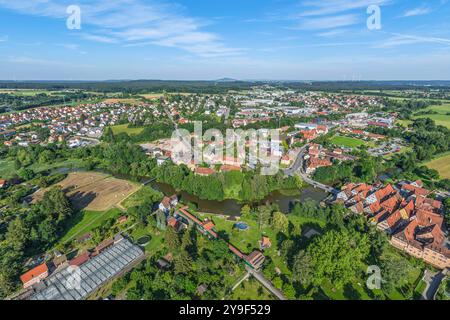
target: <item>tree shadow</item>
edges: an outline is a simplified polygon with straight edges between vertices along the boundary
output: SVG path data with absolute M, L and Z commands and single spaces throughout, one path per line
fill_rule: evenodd
M 77 210 L 82 210 L 89 206 L 90 203 L 97 197 L 96 193 L 92 192 L 85 193 L 81 192 L 76 192 L 69 196 L 72 207 L 76 209 Z
M 343 293 L 346 298 L 350 300 L 361 300 L 361 296 L 359 292 L 350 284 L 346 284 L 344 287 L 344 291 Z

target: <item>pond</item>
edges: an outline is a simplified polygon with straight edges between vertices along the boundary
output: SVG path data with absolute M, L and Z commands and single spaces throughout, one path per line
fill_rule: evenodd
M 234 227 L 238 229 L 243 231 L 248 230 L 249 226 L 245 223 L 243 222 L 239 222 L 235 224 L 234 223 Z
M 146 235 L 141 237 L 136 241 L 138 245 L 143 246 L 147 245 L 151 240 L 151 237 L 148 235 Z

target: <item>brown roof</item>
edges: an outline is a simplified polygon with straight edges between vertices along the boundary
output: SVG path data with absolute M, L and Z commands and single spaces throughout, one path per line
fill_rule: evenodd
M 69 261 L 69 265 L 72 266 L 80 266 L 86 262 L 90 259 L 90 255 L 89 252 L 86 252 Z
M 170 198 L 168 197 L 164 197 L 162 201 L 161 202 L 164 207 L 168 209 L 170 208 Z
M 238 166 L 228 165 L 222 165 L 221 167 L 221 171 L 225 172 L 232 171 L 239 171 L 242 169 Z
M 211 175 L 215 173 L 215 171 L 213 169 L 204 167 L 196 167 L 195 169 L 195 173 L 201 175 Z
M 107 239 L 102 242 L 96 247 L 96 251 L 99 252 L 105 249 L 113 244 L 114 244 L 114 239 L 110 238 L 111 239 Z

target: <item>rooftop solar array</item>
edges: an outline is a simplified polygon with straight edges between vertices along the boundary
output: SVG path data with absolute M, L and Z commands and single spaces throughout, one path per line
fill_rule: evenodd
M 52 275 L 44 281 L 44 288 L 29 298 L 32 300 L 81 300 L 86 298 L 105 283 L 117 275 L 128 266 L 139 259 L 144 255 L 143 251 L 137 246 L 131 243 L 129 240 L 123 239 L 100 254 L 92 258 L 78 268 L 75 269 L 68 267 L 63 270 Z

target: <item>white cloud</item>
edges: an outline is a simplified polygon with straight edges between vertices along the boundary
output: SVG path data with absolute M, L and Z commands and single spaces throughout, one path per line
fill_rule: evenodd
M 320 1 L 310 0 L 308 1 L 304 1 L 301 3 L 302 7 L 311 8 L 303 11 L 297 15 L 298 17 L 315 16 L 335 14 L 357 9 L 366 8 L 371 5 L 386 5 L 392 3 L 392 0 L 355 0 L 351 1 L 345 0 L 324 0 Z
M 203 30 L 209 22 L 187 16 L 184 12 L 183 8 L 177 5 L 161 2 L 165 0 L 94 0 L 78 0 L 76 4 L 81 8 L 81 23 L 94 29 L 88 33 L 81 33 L 80 38 L 87 40 L 104 43 L 120 43 L 126 45 L 137 45 L 137 41 L 155 45 L 177 48 L 201 55 L 218 54 L 236 54 L 240 49 L 230 48 L 221 41 L 217 35 Z M 73 4 L 73 0 L 0 0 L 0 6 L 26 14 L 37 16 L 42 16 L 60 19 L 64 19 L 68 17 L 66 10 L 68 6 Z
M 411 17 L 416 16 L 425 15 L 431 12 L 432 11 L 431 8 L 423 6 L 421 7 L 420 7 L 412 9 L 405 11 L 401 17 Z
M 333 29 L 334 28 L 347 26 L 356 24 L 360 20 L 357 15 L 353 14 L 345 14 L 347 15 L 330 16 L 311 19 L 312 18 L 303 19 L 293 28 L 297 29 L 310 30 Z
M 437 44 L 446 45 L 450 46 L 450 39 L 434 37 L 428 37 L 412 35 L 398 34 L 392 34 L 393 36 L 383 42 L 376 45 L 375 47 L 380 48 L 390 48 L 403 45 L 409 45 L 421 43 L 432 43 Z
M 291 8 L 291 12 L 297 12 L 287 14 L 288 20 L 297 21 L 293 29 L 312 30 L 325 30 L 322 32 L 315 35 L 323 37 L 333 36 L 343 32 L 334 30 L 325 31 L 327 30 L 356 25 L 357 24 L 365 25 L 366 13 L 365 9 L 371 5 L 389 5 L 393 3 L 393 0 L 354 0 L 350 1 L 346 0 L 324 0 L 320 1 L 312 0 L 301 1 L 297 6 Z
M 321 37 L 331 37 L 345 33 L 346 31 L 342 29 L 336 29 L 328 31 L 327 31 L 316 34 Z

